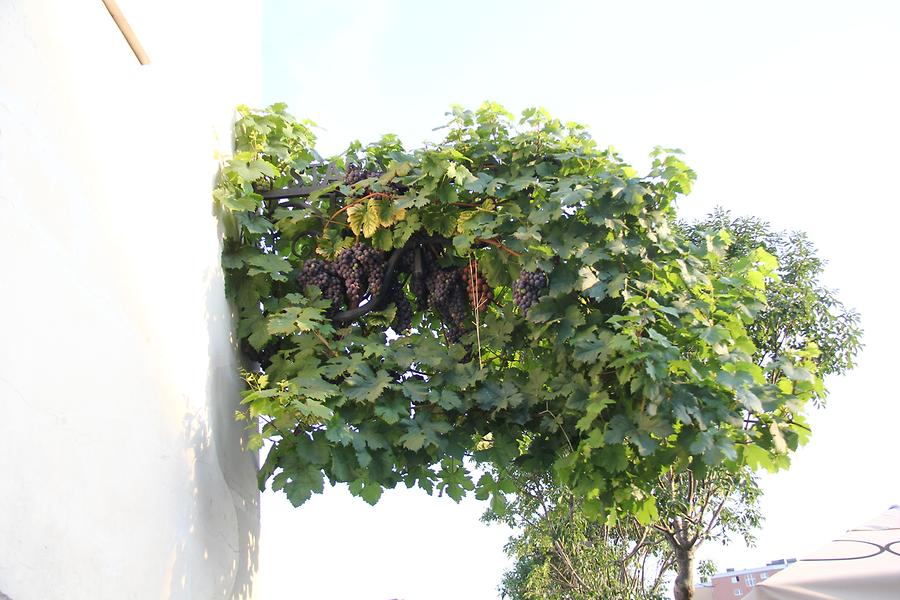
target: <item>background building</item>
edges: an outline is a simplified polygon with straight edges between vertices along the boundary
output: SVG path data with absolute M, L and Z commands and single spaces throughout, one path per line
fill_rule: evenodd
M 713 600 L 732 600 L 746 596 L 758 584 L 795 561 L 795 559 L 782 559 L 771 562 L 766 566 L 740 570 L 728 569 L 724 572 L 714 575 L 705 590 L 711 589 L 711 595 L 706 591 L 707 597 Z
M 3 0 L 0 4 L 0 204 L 2 269 L 0 277 L 0 465 L 0 590 L 13 600 L 187 598 L 250 598 L 256 562 L 259 519 L 254 454 L 242 450 L 243 428 L 233 420 L 239 386 L 219 263 L 219 238 L 210 196 L 217 168 L 216 152 L 229 151 L 234 105 L 258 101 L 260 84 L 260 5 L 248 0 L 118 1 L 151 62 L 142 67 L 102 1 Z

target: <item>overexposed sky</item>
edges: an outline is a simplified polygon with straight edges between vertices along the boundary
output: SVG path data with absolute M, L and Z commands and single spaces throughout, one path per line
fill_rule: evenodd
M 895 344 L 900 338 L 895 281 L 900 195 L 895 184 L 900 163 L 900 4 L 892 1 L 671 2 L 667 1 L 604 2 L 459 1 L 451 3 L 401 1 L 308 3 L 264 1 L 264 101 L 286 101 L 295 116 L 318 122 L 322 154 L 341 151 L 352 138 L 371 142 L 384 133 L 398 133 L 410 147 L 433 138 L 451 102 L 473 107 L 490 98 L 515 111 L 539 104 L 561 119 L 586 122 L 601 145 L 612 145 L 640 167 L 655 144 L 683 148 L 699 177 L 694 193 L 679 204 L 685 216 L 701 216 L 717 205 L 768 219 L 778 228 L 806 230 L 829 263 L 824 281 L 862 314 L 866 346 L 853 373 L 826 381 L 831 392 L 827 408 L 812 413 L 813 440 L 797 454 L 791 470 L 764 478 L 764 523 L 757 548 L 705 546 L 700 557 L 714 559 L 720 569 L 758 566 L 781 557 L 796 557 L 900 501 L 899 427 L 900 415 Z M 263 493 L 259 589 L 261 598 L 387 600 L 493 599 L 506 561 L 501 548 L 508 532 L 477 522 L 483 508 L 474 499 L 458 504 L 413 490 L 388 492 L 374 509 L 337 488 L 295 510 L 280 494 Z

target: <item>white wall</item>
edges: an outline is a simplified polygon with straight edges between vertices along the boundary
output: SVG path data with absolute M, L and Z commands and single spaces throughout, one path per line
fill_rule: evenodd
M 210 197 L 216 169 L 215 151 L 228 151 L 234 105 L 259 101 L 260 6 L 257 0 L 118 0 L 153 63 L 140 67 L 100 0 L 1 0 L 0 5 L 0 409 L 0 591 L 14 600 L 186 598 L 250 598 L 256 563 L 259 513 L 254 454 L 242 450 L 242 426 L 233 421 L 238 389 L 229 313 L 223 294 L 217 225 Z

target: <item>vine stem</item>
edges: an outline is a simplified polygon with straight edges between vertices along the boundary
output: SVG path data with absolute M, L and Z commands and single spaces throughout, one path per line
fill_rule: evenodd
M 487 244 L 498 248 L 516 257 L 521 257 L 521 253 L 519 253 L 509 248 L 497 240 L 492 238 L 478 238 L 477 241 L 482 242 Z
M 317 331 L 313 329 L 312 332 L 323 344 L 330 353 L 334 357 L 338 356 L 338 354 L 335 350 L 331 348 L 326 339 Z
M 477 263 L 477 259 L 474 255 L 470 258 L 469 265 L 470 274 L 469 279 L 469 284 L 472 288 L 475 324 L 476 328 L 476 337 L 478 352 L 479 364 L 479 368 L 483 370 L 483 362 L 480 335 L 480 311 L 481 305 L 478 290 L 478 283 L 477 276 L 478 270 Z

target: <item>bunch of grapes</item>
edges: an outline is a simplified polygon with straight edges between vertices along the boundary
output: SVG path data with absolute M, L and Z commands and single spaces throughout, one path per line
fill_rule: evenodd
M 367 170 L 356 165 L 350 165 L 347 170 L 344 179 L 344 183 L 347 185 L 353 185 L 365 179 L 375 176 L 375 173 Z
M 371 246 L 360 243 L 356 243 L 351 249 L 356 260 L 365 274 L 367 283 L 368 291 L 373 297 L 379 293 L 382 282 L 384 278 L 386 262 L 384 253 Z
M 316 258 L 305 261 L 298 278 L 301 287 L 312 285 L 318 287 L 322 292 L 324 297 L 332 301 L 332 311 L 339 311 L 343 305 L 345 293 L 343 280 L 337 273 L 332 263 Z
M 416 254 L 420 252 L 420 249 L 416 248 L 412 248 L 403 253 L 397 264 L 397 268 L 400 272 L 411 273 L 415 273 L 416 269 Z M 425 265 L 422 263 L 423 270 Z
M 484 312 L 493 300 L 493 290 L 488 284 L 481 272 L 474 269 L 470 265 L 462 269 L 462 273 L 463 279 L 466 285 L 467 296 L 473 309 L 479 312 Z
M 356 165 L 350 165 L 345 173 L 344 184 L 351 186 L 363 180 L 371 178 L 380 178 L 384 173 L 384 171 L 370 170 L 365 169 Z M 403 184 L 396 180 L 392 180 L 382 190 L 386 192 L 390 192 L 397 195 L 405 194 L 408 190 L 408 186 Z
M 314 285 L 321 289 L 324 296 L 332 301 L 332 313 L 339 312 L 345 304 L 354 309 L 367 297 L 374 298 L 380 291 L 385 274 L 385 253 L 365 244 L 358 243 L 353 246 L 340 251 L 333 262 L 315 258 L 306 261 L 300 271 L 299 282 L 301 286 Z M 400 293 L 392 290 L 389 295 L 390 301 L 409 304 L 404 294 L 400 300 Z M 402 325 L 405 320 L 411 321 L 411 306 L 409 318 L 404 317 L 398 324 Z
M 348 248 L 341 251 L 337 256 L 334 262 L 334 268 L 337 274 L 343 279 L 347 297 L 348 305 L 352 308 L 357 307 L 364 296 L 368 288 L 368 276 L 362 263 L 357 260 L 356 254 L 352 248 Z
M 548 282 L 546 274 L 540 270 L 533 272 L 522 272 L 513 287 L 513 298 L 515 303 L 523 314 L 527 314 L 528 310 L 537 302 Z
M 401 284 L 396 283 L 392 290 L 391 299 L 394 303 L 396 307 L 395 315 L 391 326 L 394 331 L 399 334 L 404 332 L 411 327 L 413 315 L 413 308 L 406 295 Z
M 395 304 L 395 312 L 391 327 L 399 334 L 411 328 L 415 311 L 424 312 L 430 310 L 446 327 L 446 338 L 449 343 L 457 342 L 471 326 L 473 311 L 484 312 L 494 299 L 494 293 L 481 272 L 471 267 L 441 267 L 438 262 L 442 252 L 438 249 L 424 244 L 406 251 L 396 263 L 394 281 L 387 293 L 387 303 Z M 319 287 L 332 304 L 332 315 L 346 305 L 355 309 L 368 298 L 370 302 L 379 294 L 383 285 L 387 266 L 386 253 L 364 243 L 357 243 L 339 252 L 332 263 L 316 257 L 305 261 L 299 276 L 301 286 L 313 285 Z M 540 272 L 522 274 L 514 290 L 517 305 L 525 311 L 537 300 L 538 289 L 546 285 L 546 276 Z M 415 308 L 407 295 L 406 284 L 401 274 L 408 274 L 409 291 L 415 299 Z
M 431 306 L 441 317 L 447 328 L 447 340 L 451 343 L 458 341 L 467 328 L 469 313 L 470 309 L 466 295 L 464 284 L 458 268 L 443 268 L 432 272 L 426 282 L 429 293 L 429 302 Z

